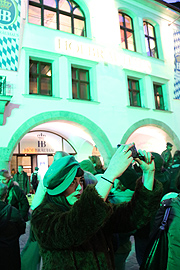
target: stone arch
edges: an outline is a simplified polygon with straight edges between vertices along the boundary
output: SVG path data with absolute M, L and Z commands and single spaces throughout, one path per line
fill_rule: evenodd
M 51 111 L 49 112 L 41 113 L 30 118 L 25 122 L 14 132 L 8 145 L 8 149 L 7 158 L 9 158 L 5 160 L 10 160 L 13 154 L 13 152 L 16 146 L 27 132 L 28 132 L 33 128 L 43 123 L 55 120 L 60 120 L 67 121 L 73 123 L 77 126 L 78 126 L 89 134 L 90 134 L 92 138 L 97 146 L 105 162 L 105 165 L 108 164 L 114 152 L 113 148 L 109 140 L 103 130 L 88 118 L 80 114 L 67 111 Z
M 155 119 L 147 118 L 148 119 L 143 119 L 133 124 L 126 132 L 122 138 L 121 143 L 125 143 L 131 134 L 136 130 L 141 127 L 146 126 L 154 126 L 161 129 L 165 132 L 167 133 L 174 143 L 176 145 L 177 149 L 180 149 L 180 141 L 178 137 L 172 129 L 167 125 L 165 123 Z

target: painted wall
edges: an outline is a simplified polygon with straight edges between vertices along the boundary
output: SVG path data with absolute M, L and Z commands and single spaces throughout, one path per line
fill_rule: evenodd
M 178 15 L 174 12 L 153 1 L 134 0 L 130 1 L 98 0 L 79 0 L 75 1 L 83 8 L 86 16 L 88 37 L 86 38 L 28 23 L 28 8 L 27 1 L 22 0 L 20 43 L 21 47 L 18 72 L 0 70 L 1 74 L 7 76 L 7 80 L 12 87 L 13 96 L 10 103 L 6 106 L 4 117 L 4 125 L 0 126 L 0 153 L 3 160 L 8 161 L 17 142 L 17 138 L 21 139 L 23 135 L 37 125 L 50 120 L 46 115 L 56 112 L 68 112 L 66 119 L 83 127 L 88 131 L 107 163 L 117 144 L 124 141 L 126 132 L 132 127 L 131 132 L 140 127 L 135 123 L 147 124 L 150 118 L 152 124 L 161 129 L 161 125 L 157 126 L 156 122 L 165 124 L 163 129 L 169 136 L 175 144 L 176 148 L 180 148 L 180 143 L 178 139 L 180 137 L 179 116 L 180 111 L 179 106 L 180 100 L 173 100 L 173 81 L 174 77 L 173 68 L 173 29 L 179 27 L 179 21 L 168 27 L 168 23 L 174 20 Z M 53 66 L 53 97 L 29 95 L 29 57 L 51 61 Z M 71 64 L 90 68 L 92 101 L 73 100 L 71 92 Z M 134 20 L 135 35 L 137 47 L 137 52 L 132 52 L 121 48 L 118 14 L 118 9 L 128 13 Z M 160 60 L 146 56 L 143 28 L 143 18 L 148 19 L 156 28 Z M 129 107 L 129 101 L 127 83 L 127 76 L 136 77 L 141 79 L 142 108 Z M 164 93 L 167 111 L 155 110 L 153 87 L 153 82 L 165 84 Z M 81 116 L 85 120 L 81 124 L 77 115 Z M 69 117 L 69 112 L 75 115 L 75 117 Z M 59 119 L 61 119 L 61 113 L 59 113 Z M 41 121 L 38 119 L 41 114 Z M 107 142 L 108 147 L 104 146 Z M 85 149 L 80 147 L 81 151 Z

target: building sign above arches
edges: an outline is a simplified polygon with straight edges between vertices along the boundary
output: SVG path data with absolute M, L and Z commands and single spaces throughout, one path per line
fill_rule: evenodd
M 113 49 L 107 48 L 92 44 L 79 42 L 75 41 L 76 40 L 65 39 L 58 37 L 57 37 L 55 41 L 55 49 L 57 52 L 62 54 L 89 60 L 99 62 L 103 62 L 119 66 L 122 66 L 122 68 L 128 69 L 132 70 L 149 74 L 152 72 L 152 69 L 150 61 L 142 59 L 138 57 L 131 56 L 126 54 L 121 51 L 117 51 Z

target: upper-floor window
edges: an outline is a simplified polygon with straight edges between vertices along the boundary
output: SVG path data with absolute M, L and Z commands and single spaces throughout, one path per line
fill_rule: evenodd
M 156 43 L 155 29 L 153 25 L 146 21 L 143 21 L 144 32 L 145 36 L 146 49 L 147 55 L 155 58 L 158 58 L 157 41 Z
M 29 94 L 34 94 L 41 95 L 52 96 L 52 64 L 50 63 L 43 62 L 32 60 L 30 58 L 29 75 Z
M 53 29 L 57 29 L 66 32 L 74 34 L 81 36 L 86 36 L 85 17 L 82 10 L 81 9 L 74 1 L 68 0 L 32 0 L 34 1 L 29 0 L 29 22 L 35 24 L 45 26 Z
M 72 66 L 72 95 L 73 99 L 91 100 L 90 91 L 90 85 L 89 74 L 89 70 L 84 69 L 80 68 L 77 68 Z
M 122 48 L 127 49 L 132 51 L 136 51 L 135 42 L 134 33 L 133 22 L 131 18 L 131 17 L 124 13 L 120 12 L 119 13 L 119 20 L 120 28 L 121 38 L 121 42 Z
M 156 109 L 165 110 L 164 100 L 163 93 L 162 85 L 158 84 L 153 83 L 155 84 L 153 84 L 154 90 L 155 103 Z
M 128 78 L 128 88 L 129 94 L 130 106 L 134 106 L 141 107 L 141 100 L 140 91 L 139 80 L 135 80 L 135 79 Z

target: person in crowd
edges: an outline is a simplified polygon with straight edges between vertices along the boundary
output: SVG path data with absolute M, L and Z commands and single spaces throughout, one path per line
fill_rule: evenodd
M 9 270 L 21 270 L 20 251 L 19 242 L 19 236 L 25 233 L 26 224 L 22 217 L 21 216 L 18 210 L 5 202 L 8 191 L 8 186 L 2 183 L 0 183 L 0 269 Z
M 13 181 L 13 180 L 9 175 L 9 174 L 7 170 L 0 170 L 0 182 L 6 184 L 8 187 L 6 199 L 6 202 L 10 204 L 14 207 L 18 209 L 23 219 L 26 221 L 28 220 L 29 204 L 25 194 L 24 193 L 17 183 Z
M 174 153 L 173 160 L 173 164 L 169 167 L 168 171 L 170 175 L 170 191 L 174 192 L 178 192 L 179 194 L 180 190 L 180 150 L 178 150 Z
M 80 162 L 80 164 L 81 169 L 83 169 L 85 171 L 87 171 L 94 175 L 97 174 L 97 173 L 93 164 L 91 160 L 89 159 L 87 159 Z
M 135 233 L 134 232 L 134 231 L 129 233 L 113 234 L 113 244 L 115 255 L 115 270 L 125 270 L 125 266 L 126 260 L 131 250 L 131 245 L 130 236 Z M 114 185 L 111 189 L 108 198 L 110 202 L 116 204 L 130 201 L 134 193 L 135 192 L 127 188 L 122 184 L 121 179 L 123 175 L 123 180 L 125 180 L 124 173 L 114 181 Z M 130 179 L 132 182 L 131 178 L 126 178 L 126 184 L 132 186 L 132 183 L 128 183 Z
M 18 172 L 14 175 L 13 180 L 14 181 L 16 181 L 19 185 L 20 187 L 24 192 L 26 196 L 30 191 L 30 185 L 28 177 L 26 172 L 23 171 L 23 167 L 24 166 L 20 165 L 18 167 Z
M 147 245 L 150 235 L 152 229 L 152 225 L 154 221 L 155 215 L 156 214 L 154 214 L 149 222 L 144 226 L 136 231 L 134 235 L 135 241 L 135 248 L 137 261 L 139 265 L 141 265 Z M 166 193 L 170 192 L 170 175 L 168 171 L 166 170 L 164 170 L 163 165 L 164 161 L 161 155 L 155 152 L 151 152 L 152 156 L 154 157 L 155 167 L 155 179 L 162 183 L 163 187 L 163 191 L 162 195 L 163 197 Z
M 104 169 L 101 161 L 99 157 L 97 156 L 96 156 L 92 155 L 94 156 L 89 156 L 89 158 L 92 162 L 95 168 L 97 174 L 103 174 L 105 171 L 105 169 Z
M 162 256 L 163 261 L 167 261 L 167 265 L 163 269 L 170 270 L 179 270 L 180 264 L 180 240 L 179 242 L 180 236 L 179 224 L 180 222 L 180 193 L 170 192 L 163 196 L 160 206 L 155 217 L 155 218 L 152 231 L 150 237 L 150 242 L 152 238 L 153 239 L 154 239 L 154 235 L 156 235 L 156 233 L 161 224 L 162 221 L 167 207 L 171 207 L 169 216 L 167 222 L 167 229 L 166 227 L 168 241 L 167 248 L 167 258 L 163 257 Z M 165 246 L 165 242 L 162 242 L 164 243 L 160 246 L 162 249 L 162 245 L 164 250 Z M 158 254 L 160 254 L 162 250 L 158 250 Z M 158 269 L 162 269 L 159 264 L 159 268 L 155 268 Z M 143 267 L 139 268 L 143 270 Z
M 46 188 L 43 183 L 43 181 L 41 178 L 39 183 L 35 194 L 31 205 L 31 210 L 34 210 L 42 201 L 46 192 Z M 53 162 L 54 162 L 59 159 L 65 156 L 66 156 L 70 155 L 66 152 L 62 151 L 56 151 L 54 155 L 54 159 Z
M 171 152 L 172 150 L 173 145 L 169 142 L 167 142 L 166 148 L 161 154 L 162 157 L 164 161 L 164 168 L 166 169 L 170 166 L 172 165 L 173 161 Z
M 33 173 L 31 175 L 30 183 L 31 181 L 32 188 L 34 191 L 35 192 L 36 192 L 40 179 L 40 175 L 38 175 L 38 172 L 39 168 L 37 167 L 35 167 L 35 169 Z
M 97 182 L 98 182 L 96 178 L 93 174 L 88 171 L 84 171 L 84 176 L 85 184 L 86 186 L 90 184 L 97 184 Z
M 161 155 L 155 152 L 151 152 L 151 153 L 154 157 L 155 167 L 155 179 L 156 179 L 162 183 L 163 187 L 163 192 L 162 196 L 163 196 L 168 193 L 170 192 L 170 173 L 166 170 L 163 169 L 163 165 L 164 161 Z
M 11 173 L 11 178 L 13 178 L 15 174 L 15 170 L 16 169 L 12 168 Z
M 140 150 L 141 154 L 145 157 L 145 161 L 141 161 L 138 157 L 137 159 L 143 171 L 143 176 L 137 182 L 135 191 L 130 202 L 122 204 L 113 204 L 106 202 L 110 190 L 116 178 L 121 175 L 132 162 L 132 153 L 130 149 L 134 144 L 120 146 L 112 158 L 108 167 L 103 175 L 96 185 L 88 185 L 83 192 L 82 174 L 79 163 L 70 155 L 57 160 L 50 166 L 44 177 L 44 185 L 47 189 L 46 194 L 41 204 L 32 212 L 31 227 L 35 238 L 39 244 L 43 261 L 43 270 L 70 269 L 90 269 L 94 270 L 99 269 L 106 270 L 110 270 L 114 269 L 114 254 L 112 242 L 112 237 L 113 233 L 128 233 L 142 226 L 148 222 L 152 214 L 157 211 L 160 201 L 162 190 L 162 185 L 158 181 L 154 180 L 154 162 L 151 158 L 151 154 Z

